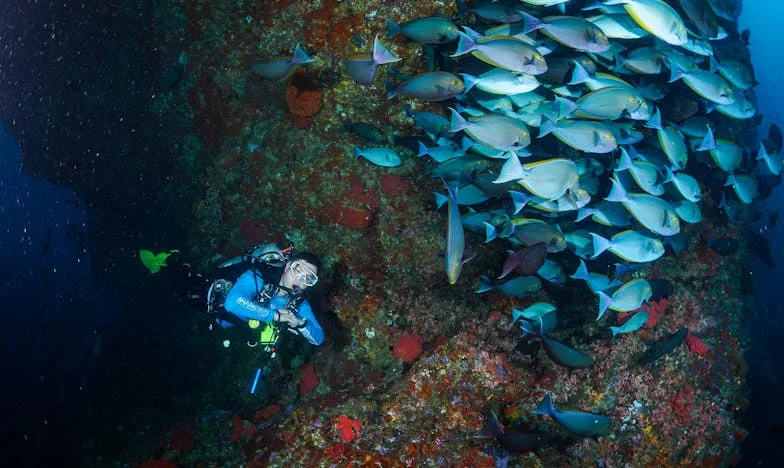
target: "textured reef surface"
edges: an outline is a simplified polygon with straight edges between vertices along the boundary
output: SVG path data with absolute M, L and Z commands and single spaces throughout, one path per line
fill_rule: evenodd
M 745 431 L 739 421 L 746 404 L 741 334 L 743 325 L 749 209 L 741 205 L 733 223 L 718 208 L 723 180 L 703 186 L 703 222 L 686 226 L 688 245 L 630 274 L 636 278 L 667 280 L 668 292 L 643 306 L 649 318 L 639 331 L 613 338 L 606 327 L 621 323 L 622 313 L 596 322 L 597 299 L 580 280 L 548 285 L 526 298 L 508 297 L 495 290 L 477 294 L 481 276 L 497 276 L 509 246 L 501 241 L 486 243 L 483 235 L 466 232 L 466 243 L 474 258 L 465 264 L 458 283 L 449 286 L 444 271 L 446 216 L 437 207 L 431 192 L 443 190 L 443 183 L 424 174 L 422 160 L 401 144 L 408 138 L 422 138 L 403 106 L 448 115 L 444 103 L 388 98 L 381 79 L 370 86 L 359 86 L 341 71 L 345 57 L 371 49 L 374 35 L 385 31 L 384 17 L 400 22 L 427 16 L 454 17 L 458 7 L 451 2 L 301 1 L 281 0 L 220 2 L 195 0 L 159 4 L 161 55 L 172 64 L 172 74 L 156 94 L 149 112 L 180 123 L 179 155 L 170 162 L 177 174 L 173 182 L 196 186 L 187 249 L 188 255 L 207 269 L 217 258 L 230 258 L 263 241 L 289 242 L 324 255 L 329 273 L 323 280 L 321 311 L 328 340 L 320 348 L 282 352 L 258 394 L 248 394 L 248 375 L 269 357 L 262 351 L 240 345 L 223 350 L 219 331 L 211 339 L 189 333 L 183 344 L 227 354 L 212 367 L 207 391 L 189 398 L 190 415 L 129 434 L 99 438 L 92 464 L 135 464 L 146 468 L 170 466 L 713 466 L 736 462 Z M 522 336 L 511 312 L 537 302 L 556 304 L 560 323 L 552 337 L 593 357 L 590 368 L 559 368 L 546 354 L 537 336 Z M 558 407 L 600 414 L 611 419 L 610 432 L 600 437 L 577 437 L 534 411 L 548 392 Z M 249 72 L 249 64 L 262 57 L 289 56 L 298 41 L 316 60 L 282 81 L 263 81 Z M 510 453 L 498 439 L 477 437 L 494 412 L 508 434 L 539 431 L 551 434 L 549 444 L 528 453 Z M 395 73 L 416 74 L 427 71 L 431 59 L 419 44 L 399 38 L 384 41 L 402 60 Z M 404 160 L 395 168 L 382 168 L 353 157 L 353 146 L 395 146 Z M 754 121 L 717 117 L 716 124 L 722 135 L 753 147 Z M 685 326 L 689 331 L 683 343 L 652 363 L 634 365 L 639 355 Z M 672 120 L 696 112 L 697 100 L 682 99 L 663 110 Z M 570 273 L 577 269 L 578 259 L 568 251 L 548 256 Z M 707 246 L 707 239 L 737 239 L 737 248 L 723 253 Z M 467 14 L 458 24 L 476 26 L 476 17 Z M 233 330 L 232 341 L 243 343 L 242 332 Z

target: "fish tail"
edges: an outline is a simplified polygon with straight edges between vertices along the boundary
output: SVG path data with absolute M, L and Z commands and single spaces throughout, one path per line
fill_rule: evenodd
M 767 159 L 769 155 L 768 154 L 766 149 L 763 143 L 761 142 L 760 141 L 760 146 L 756 159 L 759 160 L 763 160 Z
M 612 305 L 613 299 L 602 291 L 599 291 L 597 294 L 599 298 L 599 313 L 597 319 L 597 321 L 601 319 L 605 313 L 608 308 Z
M 435 201 L 438 209 L 439 209 L 447 203 L 448 199 L 449 198 L 445 195 L 437 192 L 433 192 L 433 193 L 435 197 Z
M 585 262 L 581 259 L 578 267 L 574 274 L 570 276 L 571 278 L 581 280 L 587 281 L 591 278 Z
M 673 61 L 669 61 L 671 70 L 671 74 L 669 80 L 669 84 L 679 80 L 685 76 L 688 73 L 676 63 Z
M 523 168 L 519 158 L 516 154 L 509 152 L 507 161 L 503 165 L 497 178 L 492 183 L 503 183 L 524 178 L 525 174 L 525 170 Z
M 498 237 L 498 232 L 497 228 L 493 225 L 487 222 L 484 222 L 485 228 L 485 232 L 486 236 L 485 243 L 488 243 Z
M 523 32 L 526 33 L 539 29 L 540 29 L 545 25 L 540 20 L 532 15 L 525 12 L 521 12 L 523 19 Z
M 398 86 L 395 85 L 391 80 L 387 79 L 385 79 L 385 86 L 387 90 L 387 99 L 391 99 L 395 97 L 398 93 Z
M 401 33 L 401 29 L 399 25 L 393 21 L 389 19 L 386 19 L 387 29 L 387 38 L 391 38 L 395 37 Z
M 497 438 L 503 435 L 498 419 L 494 412 L 491 412 L 491 416 L 488 418 L 479 434 L 473 437 L 475 438 Z
M 592 78 L 585 68 L 576 60 L 571 60 L 574 65 L 574 69 L 571 80 L 566 84 L 573 85 L 585 83 L 591 80 Z
M 652 128 L 658 130 L 663 130 L 663 123 L 661 113 L 657 107 L 655 111 L 649 120 L 645 122 L 644 126 L 648 128 Z
M 697 150 L 701 151 L 716 150 L 716 145 L 715 138 L 713 134 L 712 130 L 708 124 L 707 126 L 707 130 L 706 134 Z
M 418 152 L 417 156 L 420 157 L 427 155 L 429 153 L 429 149 L 420 141 L 418 139 Z
M 554 414 L 556 410 L 553 405 L 550 392 L 548 392 L 540 403 L 534 411 L 535 414 L 544 415 L 550 415 Z
M 710 71 L 714 73 L 718 71 L 722 68 L 719 62 L 713 56 L 709 56 L 709 67 Z
M 468 121 L 458 112 L 454 108 L 450 108 L 451 113 L 450 124 L 450 132 L 454 133 L 468 127 Z
M 628 170 L 632 168 L 633 164 L 631 158 L 629 154 L 624 147 L 620 147 L 621 155 L 618 163 L 615 169 L 617 171 Z
M 596 210 L 592 208 L 586 208 L 582 207 L 584 208 L 579 208 L 577 212 L 577 217 L 574 222 L 579 222 L 596 213 Z
M 594 233 L 590 233 L 593 240 L 593 254 L 591 258 L 595 258 L 597 257 L 606 250 L 611 247 L 611 242 L 607 239 Z
M 574 102 L 566 98 L 559 96 L 554 98 L 554 103 L 557 107 L 558 113 L 558 119 L 564 119 L 568 118 L 577 110 L 579 106 Z
M 619 332 L 621 327 L 616 327 L 613 326 L 609 327 L 612 333 L 613 337 L 615 337 Z
M 479 289 L 477 289 L 476 293 L 481 293 L 489 291 L 493 289 L 494 289 L 494 287 L 492 281 L 486 276 L 482 276 L 481 279 L 481 283 Z
M 353 153 L 356 159 L 360 157 L 362 153 L 361 149 L 357 146 L 354 146 L 353 149 Z
M 478 81 L 478 78 L 472 75 L 465 73 L 461 73 L 460 75 L 463 79 L 465 86 L 464 93 L 466 93 L 476 85 Z
M 734 175 L 731 171 L 724 185 L 725 186 L 732 186 L 732 185 L 736 184 L 736 179 Z
M 552 132 L 556 129 L 556 125 L 553 121 L 546 117 L 547 116 L 542 115 L 541 120 L 540 127 L 540 131 L 538 137 L 539 139 L 546 135 Z
M 513 206 L 513 214 L 515 215 L 521 211 L 526 205 L 531 198 L 530 196 L 519 191 L 509 190 L 508 192 L 512 200 Z
M 476 45 L 476 41 L 463 32 L 459 30 L 459 39 L 457 47 L 455 53 L 450 56 L 455 57 L 463 55 L 475 49 Z
M 304 64 L 312 62 L 315 60 L 306 53 L 300 46 L 300 44 L 297 44 L 293 55 L 291 61 L 292 64 Z
M 374 41 L 373 60 L 376 64 L 385 64 L 397 62 L 402 60 L 397 56 L 379 40 L 378 36 L 377 34 Z
M 611 178 L 612 186 L 611 191 L 605 199 L 606 201 L 619 202 L 624 202 L 628 200 L 628 195 L 626 191 L 620 182 L 616 178 Z

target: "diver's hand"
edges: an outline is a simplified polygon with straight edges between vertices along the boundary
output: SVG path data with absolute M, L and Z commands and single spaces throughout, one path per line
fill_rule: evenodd
M 278 309 L 278 321 L 285 324 L 291 328 L 296 328 L 300 327 L 304 324 L 305 320 L 298 317 L 291 312 L 287 310 L 283 309 Z

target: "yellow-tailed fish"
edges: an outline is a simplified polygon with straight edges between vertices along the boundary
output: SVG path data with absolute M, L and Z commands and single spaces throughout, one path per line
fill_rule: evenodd
M 455 57 L 469 53 L 480 60 L 493 66 L 515 72 L 538 75 L 547 72 L 547 64 L 541 53 L 521 39 L 505 36 L 489 36 L 474 38 L 460 31 L 460 38 L 457 49 L 451 57 Z
M 522 243 L 527 246 L 533 245 L 542 242 L 547 245 L 547 251 L 550 253 L 560 252 L 566 249 L 567 245 L 564 235 L 558 226 L 541 220 L 529 218 L 516 218 L 511 221 L 515 227 L 515 232 L 514 237 Z
M 706 134 L 700 145 L 696 149 L 699 151 L 709 151 L 714 161 L 719 168 L 727 172 L 731 172 L 740 167 L 743 161 L 743 148 L 729 140 L 723 139 L 715 139 L 711 128 L 709 126 Z
M 725 105 L 732 104 L 735 99 L 735 93 L 731 86 L 720 76 L 712 72 L 698 69 L 694 70 L 685 70 L 675 63 L 671 61 L 671 76 L 669 82 L 671 83 L 680 79 L 697 94 L 702 97 L 717 104 Z
M 679 172 L 674 174 L 668 167 L 667 170 L 668 176 L 665 180 L 665 183 L 669 181 L 685 199 L 691 202 L 697 202 L 701 200 L 702 196 L 699 184 L 695 178 L 685 173 Z
M 678 129 L 671 125 L 663 125 L 660 111 L 657 109 L 651 118 L 645 124 L 647 127 L 656 129 L 659 143 L 662 150 L 670 161 L 673 164 L 678 168 L 685 168 L 688 161 L 688 149 L 684 137 Z
M 679 218 L 670 204 L 666 201 L 660 198 L 646 194 L 633 194 L 627 193 L 625 189 L 619 181 L 611 178 L 612 188 L 610 193 L 605 200 L 622 203 L 627 210 L 646 228 L 655 233 L 664 236 L 671 236 L 677 234 L 680 230 Z
M 456 186 L 446 184 L 448 193 L 448 202 L 447 207 L 448 213 L 448 219 L 446 241 L 445 267 L 448 280 L 451 285 L 456 284 L 462 269 L 465 244 L 464 232 L 457 201 L 457 194 L 458 190 Z
M 579 222 L 590 216 L 594 222 L 610 227 L 623 227 L 631 224 L 631 215 L 622 204 L 603 201 L 594 207 L 588 208 L 581 208 L 578 212 L 575 222 Z
M 738 175 L 731 173 L 730 174 L 724 186 L 731 186 L 735 192 L 739 200 L 745 204 L 750 204 L 755 199 L 758 194 L 758 185 L 754 175 Z
M 606 5 L 616 5 L 623 4 L 626 10 L 633 19 L 644 29 L 653 35 L 666 42 L 673 45 L 682 45 L 686 42 L 688 37 L 685 25 L 679 14 L 665 2 L 658 0 L 609 0 L 604 3 Z
M 602 123 L 595 121 L 565 120 L 554 122 L 546 117 L 542 117 L 540 128 L 539 138 L 551 133 L 557 137 L 563 143 L 575 149 L 590 153 L 607 153 L 613 151 L 617 146 L 615 137 L 609 129 Z
M 654 164 L 641 160 L 633 161 L 625 149 L 621 147 L 621 155 L 620 160 L 615 170 L 616 175 L 622 171 L 628 171 L 638 186 L 647 193 L 653 195 L 658 196 L 664 194 L 664 189 L 661 183 L 658 183 L 658 168 Z
M 486 146 L 503 151 L 514 151 L 524 148 L 530 144 L 530 134 L 524 123 L 514 118 L 495 114 L 491 114 L 467 119 L 463 117 L 455 110 L 451 108 L 450 132 L 456 132 L 462 130 L 473 139 Z
M 681 200 L 673 203 L 672 206 L 682 221 L 692 224 L 698 223 L 702 221 L 702 214 L 698 205 L 692 201 L 686 200 Z
M 601 15 L 587 18 L 587 20 L 598 26 L 605 34 L 608 38 L 615 39 L 638 39 L 647 36 L 649 33 L 638 25 L 628 14 L 611 14 L 609 15 Z
M 535 196 L 550 200 L 558 199 L 568 191 L 578 189 L 579 176 L 576 165 L 572 160 L 556 158 L 520 165 L 516 156 L 511 156 L 510 161 L 518 161 L 516 165 L 511 165 L 503 181 L 515 180 Z
M 654 261 L 661 257 L 665 252 L 664 245 L 661 240 L 654 237 L 644 235 L 632 230 L 627 230 L 614 235 L 610 240 L 591 232 L 593 243 L 593 254 L 592 258 L 595 258 L 605 251 L 609 251 L 624 260 L 636 263 L 645 263 Z
M 652 289 L 650 284 L 646 279 L 636 278 L 625 283 L 610 296 L 601 291 L 596 294 L 599 296 L 599 313 L 597 320 L 601 319 L 608 308 L 615 311 L 622 312 L 626 312 L 638 309 L 652 297 Z

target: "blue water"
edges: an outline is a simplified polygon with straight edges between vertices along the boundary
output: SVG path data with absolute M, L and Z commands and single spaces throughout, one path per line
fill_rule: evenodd
M 750 364 L 749 381 L 752 391 L 749 415 L 750 435 L 744 446 L 744 466 L 771 466 L 779 463 L 784 455 L 784 398 L 784 368 L 781 364 L 784 359 L 784 292 L 781 287 L 781 279 L 784 274 L 784 243 L 780 242 L 784 235 L 784 225 L 779 223 L 773 228 L 767 221 L 770 214 L 784 208 L 784 191 L 780 185 L 768 199 L 759 205 L 763 214 L 759 223 L 752 228 L 764 234 L 770 243 L 775 267 L 769 270 L 761 261 L 755 261 L 753 267 L 755 282 L 755 301 L 754 314 L 748 326 L 748 342 L 747 358 Z M 775 1 L 746 1 L 744 5 L 744 11 L 739 21 L 739 29 L 747 28 L 751 30 L 750 46 L 756 79 L 760 83 L 756 88 L 759 112 L 764 116 L 759 130 L 760 138 L 766 138 L 769 124 L 775 124 L 784 129 L 784 114 L 782 110 L 784 77 L 784 66 L 780 47 L 782 32 L 781 19 L 784 15 L 784 3 Z
M 0 441 L 12 451 L 26 456 L 47 446 L 60 446 L 59 440 L 71 441 L 73 449 L 78 449 L 80 440 L 71 440 L 73 422 L 82 417 L 94 379 L 95 363 L 101 354 L 103 329 L 109 323 L 116 308 L 105 287 L 94 279 L 89 253 L 90 217 L 81 200 L 72 191 L 26 175 L 21 170 L 22 155 L 13 136 L 0 122 L 0 216 L 4 221 L 0 236 L 0 298 L 3 325 L 0 329 L 0 372 L 4 382 L 0 407 L 5 422 L 0 426 Z

